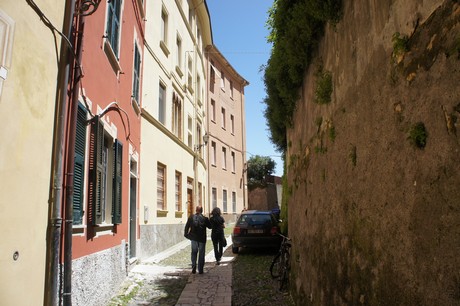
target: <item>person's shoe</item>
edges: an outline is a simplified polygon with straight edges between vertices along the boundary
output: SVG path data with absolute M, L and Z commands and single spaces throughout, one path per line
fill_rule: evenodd
M 216 260 L 216 265 L 220 265 L 220 260 L 218 260 L 217 262 Z
M 196 273 L 196 269 L 194 266 L 192 269 L 192 274 L 195 274 Z
M 203 274 L 204 272 L 203 271 L 199 271 L 199 274 Z

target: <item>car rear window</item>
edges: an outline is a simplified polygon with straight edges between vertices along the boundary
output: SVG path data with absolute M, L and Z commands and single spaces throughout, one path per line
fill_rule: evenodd
M 270 215 L 256 214 L 254 215 L 248 214 L 244 215 L 242 215 L 238 223 L 240 224 L 245 223 L 250 224 L 248 225 L 260 224 L 271 223 L 271 217 Z

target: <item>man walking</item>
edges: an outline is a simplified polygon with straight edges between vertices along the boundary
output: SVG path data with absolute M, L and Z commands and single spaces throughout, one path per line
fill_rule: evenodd
M 187 238 L 191 240 L 191 250 L 192 272 L 194 274 L 196 273 L 197 263 L 197 254 L 198 256 L 198 270 L 199 274 L 203 274 L 203 270 L 205 261 L 205 249 L 207 237 L 206 236 L 206 228 L 211 228 L 210 222 L 208 218 L 202 215 L 203 210 L 201 206 L 197 206 L 195 214 L 189 217 L 185 226 L 184 235 Z

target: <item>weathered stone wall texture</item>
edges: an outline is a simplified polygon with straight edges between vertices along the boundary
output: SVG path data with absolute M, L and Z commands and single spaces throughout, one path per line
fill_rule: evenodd
M 291 289 L 300 305 L 460 305 L 460 134 L 460 89 L 460 4 L 451 0 L 344 1 L 343 18 L 336 26 L 328 25 L 313 64 L 306 73 L 292 129 L 288 131 L 287 173 L 288 183 L 289 235 L 293 238 L 291 280 Z M 315 73 L 320 65 L 332 74 L 333 93 L 331 103 L 324 105 L 315 104 L 314 97 L 317 81 Z M 423 123 L 427 130 L 426 146 L 422 149 L 412 145 L 409 131 L 418 122 Z M 397 32 L 408 37 L 408 50 L 394 57 L 392 37 Z

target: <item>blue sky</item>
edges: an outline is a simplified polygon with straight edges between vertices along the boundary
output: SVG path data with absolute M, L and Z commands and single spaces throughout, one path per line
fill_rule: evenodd
M 273 4 L 273 0 L 206 0 L 210 15 L 214 44 L 240 75 L 251 83 L 245 87 L 246 118 L 247 158 L 253 155 L 270 156 L 276 163 L 275 175 L 281 176 L 283 171 L 282 161 L 279 154 L 269 140 L 268 129 L 264 115 L 265 104 L 262 102 L 266 95 L 263 80 L 263 71 L 259 72 L 260 67 L 266 64 L 270 54 L 271 45 L 267 42 L 268 30 L 265 26 L 268 10 Z

